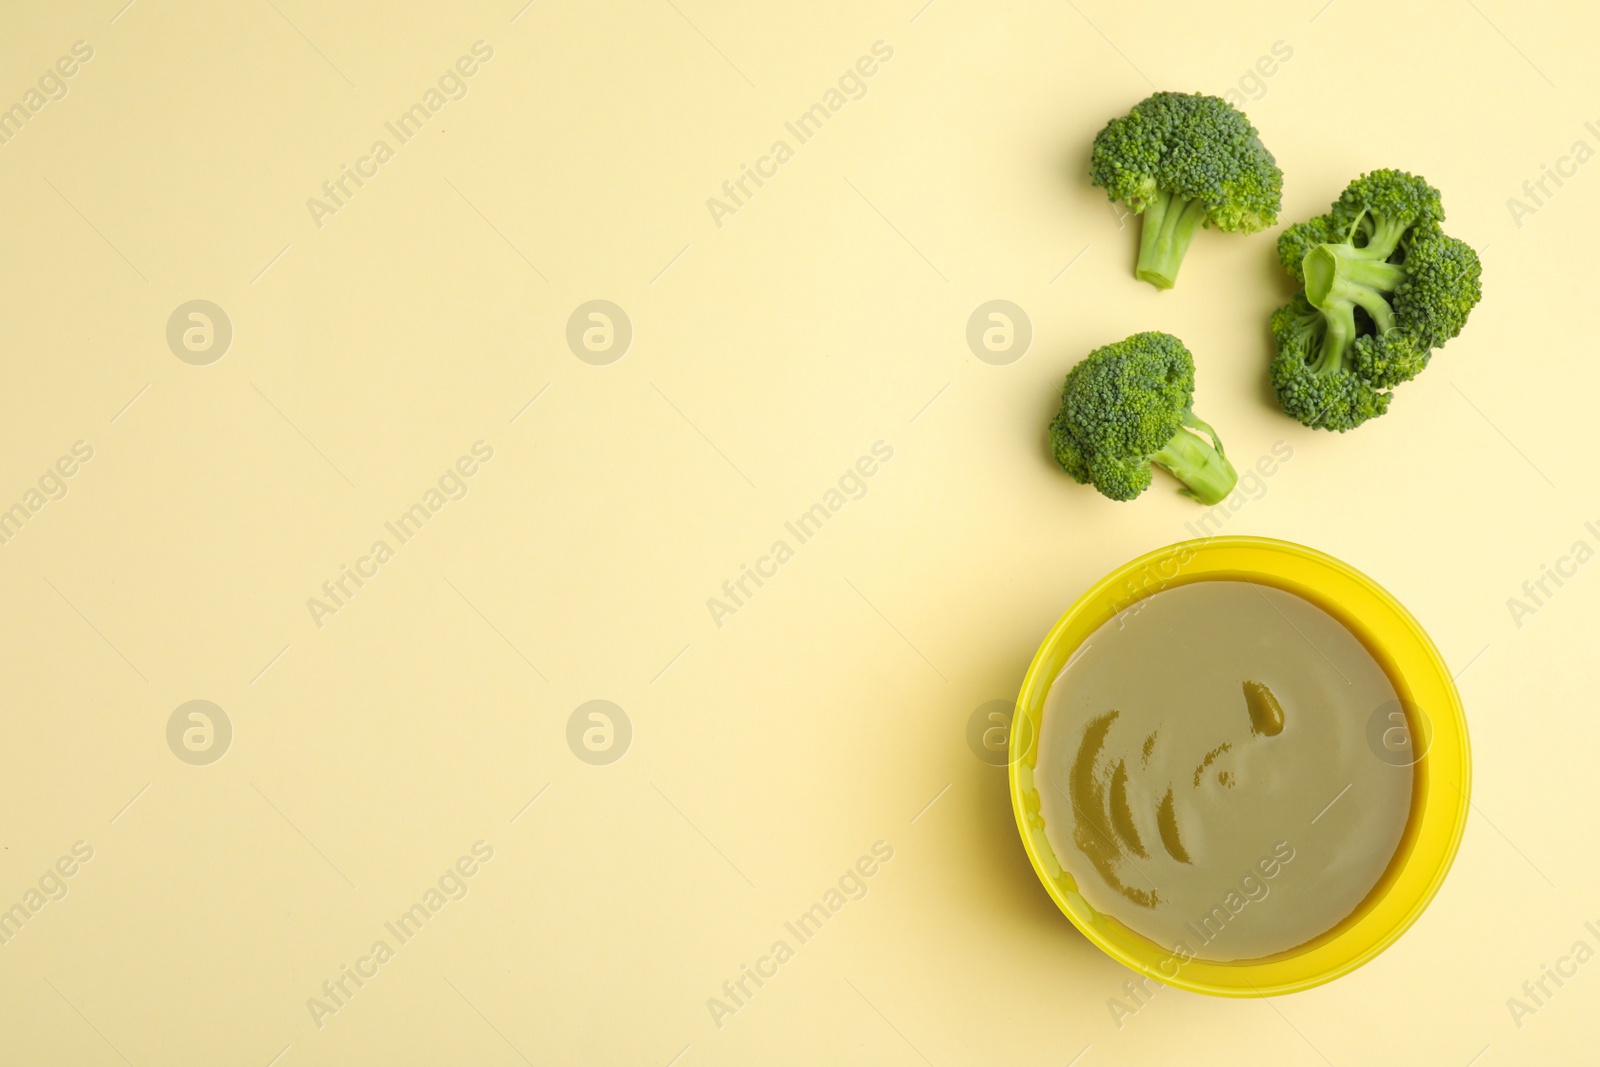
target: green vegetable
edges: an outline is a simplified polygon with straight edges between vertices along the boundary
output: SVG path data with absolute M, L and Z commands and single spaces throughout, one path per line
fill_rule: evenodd
M 1278 253 L 1282 264 L 1304 290 L 1270 318 L 1277 353 L 1271 367 L 1271 380 L 1284 411 L 1309 427 L 1344 431 L 1387 412 L 1393 387 L 1416 376 L 1428 363 L 1434 350 L 1459 334 L 1481 294 L 1481 265 L 1473 248 L 1441 231 L 1443 212 L 1440 193 L 1420 177 L 1394 170 L 1377 170 L 1352 182 L 1327 214 L 1289 227 L 1279 238 Z
M 1151 484 L 1153 464 L 1167 470 L 1183 484 L 1182 493 L 1208 505 L 1219 503 L 1232 491 L 1238 479 L 1214 430 L 1192 413 L 1195 363 L 1181 340 L 1164 332 L 1144 332 L 1095 350 L 1066 374 L 1060 408 L 1048 431 L 1056 462 L 1079 483 L 1090 484 L 1111 499 L 1123 501 L 1137 497 Z
M 1135 106 L 1127 116 L 1111 120 L 1095 139 L 1091 162 L 1091 181 L 1144 218 L 1136 276 L 1162 290 L 1171 288 L 1194 233 L 1204 225 L 1228 232 L 1252 233 L 1276 224 L 1281 201 L 1282 173 L 1245 115 L 1220 98 L 1201 94 L 1158 92 Z

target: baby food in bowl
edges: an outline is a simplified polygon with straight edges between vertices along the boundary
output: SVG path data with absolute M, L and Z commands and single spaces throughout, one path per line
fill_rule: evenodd
M 1259 995 L 1316 985 L 1361 964 L 1394 940 L 1425 906 L 1449 867 L 1464 821 L 1468 783 L 1465 728 L 1450 675 L 1420 627 L 1384 590 L 1338 561 L 1295 545 L 1255 538 L 1219 538 L 1173 546 L 1124 566 L 1085 595 L 1050 633 L 1025 681 L 1013 734 L 1012 795 L 1026 849 L 1052 897 L 1081 930 L 1111 955 L 1167 983 L 1224 995 Z

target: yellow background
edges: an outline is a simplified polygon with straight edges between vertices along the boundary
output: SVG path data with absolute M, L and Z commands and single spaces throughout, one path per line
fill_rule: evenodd
M 1600 568 L 1585 565 L 1536 613 L 1514 621 L 1506 600 L 1594 532 L 1593 256 L 1600 164 L 1587 163 L 1518 225 L 1506 202 L 1583 140 L 1600 149 L 1591 7 L 1358 0 L 1140 5 L 1107 2 L 743 5 L 707 0 L 406 5 L 109 0 L 8 7 L 0 39 L 0 105 L 19 100 L 80 39 L 95 53 L 0 151 L 5 212 L 0 507 L 10 507 L 79 439 L 95 454 L 0 552 L 7 737 L 0 747 L 0 909 L 20 901 L 78 840 L 94 854 L 0 951 L 0 1062 L 53 1064 L 978 1063 L 1577 1063 L 1591 1058 L 1600 964 L 1589 963 L 1519 1028 L 1505 1004 L 1598 921 L 1592 653 Z M 1131 975 L 1087 944 L 1049 902 L 1021 853 L 1000 769 L 978 761 L 964 739 L 974 708 L 1013 696 L 1039 639 L 1080 590 L 1123 560 L 1187 536 L 1202 512 L 1163 480 L 1135 504 L 1108 503 L 1054 469 L 1042 441 L 1062 373 L 1091 347 L 1151 327 L 1185 337 L 1199 363 L 1198 405 L 1241 468 L 1283 440 L 1294 454 L 1224 528 L 1309 543 L 1371 574 L 1416 613 L 1460 675 L 1476 752 L 1474 811 L 1455 870 L 1419 924 L 1377 961 L 1326 988 L 1271 1001 L 1229 1003 L 1165 990 L 1119 1026 L 1108 1003 Z M 1136 232 L 1084 178 L 1092 134 L 1155 87 L 1257 96 L 1246 108 L 1286 171 L 1285 221 L 1316 214 L 1362 169 L 1403 166 L 1444 189 L 1449 230 L 1483 250 L 1486 296 L 1468 328 L 1378 421 L 1346 436 L 1307 431 L 1278 412 L 1267 389 L 1265 315 L 1289 293 L 1265 235 L 1199 234 L 1171 293 L 1132 279 Z M 320 629 L 305 605 L 479 439 L 495 458 Z M 706 1005 L 880 839 L 895 858 L 736 1014 L 715 1025 Z M 706 605 L 880 439 L 894 458 L 735 615 L 715 626 Z M 705 205 L 881 39 L 894 58 L 719 229 Z M 320 229 L 305 205 L 481 39 L 494 57 Z M 320 1029 L 306 1005 L 480 839 L 495 856 Z M 634 339 L 620 362 L 592 367 L 567 349 L 567 317 L 592 298 L 624 307 Z M 1009 366 L 980 363 L 964 338 L 974 308 L 999 297 L 1027 310 L 1033 345 Z M 592 767 L 567 748 L 567 718 L 591 698 L 622 706 L 634 731 L 623 759 Z M 235 734 L 220 761 L 192 767 L 167 748 L 168 717 L 195 698 L 224 708 Z M 194 298 L 223 307 L 235 336 L 220 361 L 191 366 L 167 347 L 168 316 Z M 1267 77 L 1247 75 L 1280 40 L 1294 52 Z

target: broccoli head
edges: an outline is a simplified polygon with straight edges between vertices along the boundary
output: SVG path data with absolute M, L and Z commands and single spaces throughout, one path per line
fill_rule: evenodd
M 1125 501 L 1137 497 L 1152 483 L 1152 466 L 1163 467 L 1183 484 L 1182 493 L 1208 505 L 1219 503 L 1232 491 L 1238 479 L 1214 430 L 1191 412 L 1196 370 L 1190 353 L 1178 338 L 1161 332 L 1144 332 L 1095 350 L 1066 374 L 1060 408 L 1048 431 L 1056 462 L 1079 483 L 1090 484 L 1110 499 Z
M 1420 374 L 1436 348 L 1458 335 L 1481 294 L 1481 265 L 1472 247 L 1442 232 L 1443 209 L 1439 192 L 1420 177 L 1393 170 L 1378 170 L 1353 181 L 1326 215 L 1290 227 L 1280 236 L 1277 253 L 1286 270 L 1303 286 L 1303 292 L 1272 316 L 1271 327 L 1276 349 L 1270 377 L 1284 410 L 1307 426 L 1345 431 L 1387 411 L 1392 388 Z
M 1221 98 L 1207 95 L 1158 92 L 1136 105 L 1128 115 L 1111 120 L 1095 138 L 1090 167 L 1092 183 L 1105 189 L 1110 200 L 1124 202 L 1132 213 L 1142 214 L 1142 230 L 1136 276 L 1161 289 L 1171 288 L 1194 233 L 1204 225 L 1228 232 L 1252 233 L 1276 224 L 1281 201 L 1282 173 L 1245 115 Z

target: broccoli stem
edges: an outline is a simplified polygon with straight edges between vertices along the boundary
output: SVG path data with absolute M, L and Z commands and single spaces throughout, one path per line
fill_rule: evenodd
M 1204 430 L 1211 438 L 1211 443 L 1186 428 L 1180 428 L 1164 447 L 1151 457 L 1151 462 L 1167 470 L 1183 484 L 1182 493 L 1206 505 L 1215 505 L 1227 497 L 1237 484 L 1237 473 L 1222 451 L 1221 445 L 1214 432 L 1190 412 L 1186 412 L 1183 425 Z
M 1136 266 L 1136 276 L 1161 289 L 1171 289 L 1175 283 L 1179 268 L 1194 235 L 1207 219 L 1207 212 L 1202 200 L 1181 198 L 1161 190 L 1143 212 L 1139 259 Z
M 1317 359 L 1310 367 L 1315 374 L 1330 374 L 1349 369 L 1352 364 L 1351 353 L 1357 334 L 1353 304 L 1345 303 L 1324 309 L 1323 319 L 1325 327 Z
M 1324 244 L 1312 249 L 1302 260 L 1306 296 L 1309 302 L 1323 312 L 1327 321 L 1327 330 L 1318 359 L 1313 368 L 1317 373 L 1330 373 L 1348 365 L 1349 352 L 1358 334 L 1353 308 L 1360 307 L 1368 313 L 1379 337 L 1394 327 L 1394 314 L 1387 298 L 1406 276 L 1403 267 L 1367 255 L 1367 249 L 1344 244 Z
M 1380 219 L 1367 211 L 1352 228 L 1347 241 L 1351 256 L 1355 258 L 1386 260 L 1395 250 L 1410 223 L 1391 219 Z M 1357 231 L 1363 233 L 1367 239 L 1365 244 L 1358 248 L 1348 243 Z

